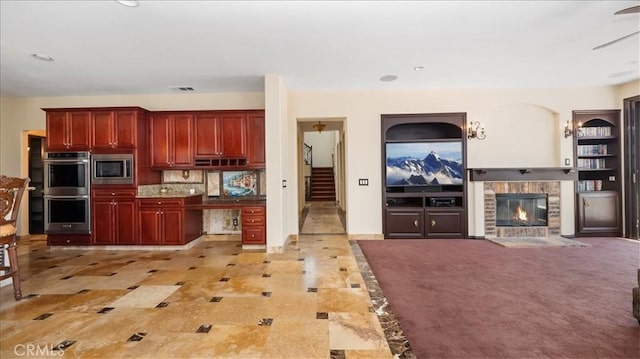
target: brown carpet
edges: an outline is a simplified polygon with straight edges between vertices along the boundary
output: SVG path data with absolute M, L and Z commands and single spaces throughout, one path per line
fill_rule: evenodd
M 532 248 L 517 250 L 502 247 L 483 240 L 394 240 L 358 242 L 418 358 L 640 358 L 640 327 L 632 312 L 632 288 L 637 285 L 637 269 L 640 264 L 639 244 L 619 239 L 597 238 L 579 240 L 592 246 L 581 248 Z

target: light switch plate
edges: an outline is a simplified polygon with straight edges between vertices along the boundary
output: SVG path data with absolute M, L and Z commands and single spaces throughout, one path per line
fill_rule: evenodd
M 282 180 L 282 187 L 285 188 L 287 187 L 287 180 Z
M 565 163 L 563 163 L 567 166 L 570 166 L 570 160 L 569 158 L 565 158 Z
M 368 179 L 364 178 L 360 178 L 359 181 L 359 185 L 362 186 L 368 186 Z

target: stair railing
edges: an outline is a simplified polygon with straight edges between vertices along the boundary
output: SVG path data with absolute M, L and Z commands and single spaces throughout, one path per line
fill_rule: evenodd
M 312 146 L 308 145 L 309 144 L 304 143 L 304 150 L 303 157 L 304 155 L 305 172 L 304 170 L 305 176 L 304 175 L 305 185 L 305 200 L 310 200 L 311 196 L 311 178 L 312 160 L 313 162 L 312 153 Z

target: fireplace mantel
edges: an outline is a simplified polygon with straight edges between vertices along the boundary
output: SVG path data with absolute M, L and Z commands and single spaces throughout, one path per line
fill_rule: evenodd
M 576 168 L 572 167 L 523 167 L 519 168 L 476 168 L 468 169 L 470 181 L 557 181 L 563 180 L 570 181 L 575 181 L 579 178 Z

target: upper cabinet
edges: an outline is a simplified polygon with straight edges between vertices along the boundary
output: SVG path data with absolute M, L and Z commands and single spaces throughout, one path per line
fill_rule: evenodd
M 247 166 L 255 168 L 264 168 L 266 164 L 265 151 L 265 124 L 264 111 L 258 111 L 247 114 L 246 127 L 246 141 L 247 145 L 246 149 L 247 159 Z
M 147 111 L 138 107 L 113 107 L 109 108 L 86 108 L 46 109 L 47 151 L 79 151 L 96 150 L 100 152 L 108 152 L 114 150 L 128 150 L 137 148 L 140 141 L 145 147 L 148 134 Z
M 58 151 L 65 151 L 69 150 L 78 151 L 83 151 L 90 150 L 91 146 L 91 111 L 60 111 L 46 110 L 46 125 L 47 135 L 46 139 L 47 147 L 47 151 L 57 150 Z
M 136 147 L 138 111 L 132 110 L 120 110 L 118 111 L 98 111 L 93 113 L 93 148 L 98 149 L 128 149 Z
M 194 156 L 196 159 L 201 158 L 244 158 L 246 155 L 246 135 L 245 131 L 246 123 L 246 115 L 243 113 L 230 112 L 213 111 L 197 113 L 194 116 L 195 127 Z
M 150 125 L 151 133 L 150 139 L 151 167 L 160 169 L 169 168 L 189 168 L 193 166 L 193 151 L 192 147 L 193 117 L 192 113 L 170 113 L 159 112 L 152 113 Z
M 237 111 L 203 111 L 194 113 L 194 150 L 193 155 L 195 168 L 251 167 L 256 168 L 264 168 L 265 164 L 264 145 L 264 110 L 249 111 L 239 110 Z

